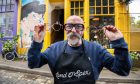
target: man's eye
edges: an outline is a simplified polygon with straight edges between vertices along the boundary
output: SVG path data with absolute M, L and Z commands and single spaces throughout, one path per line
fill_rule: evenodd
M 71 30 L 72 26 L 66 26 L 66 29 Z
M 71 28 L 71 26 L 66 26 L 66 28 Z
M 76 26 L 79 28 L 83 28 L 83 26 L 81 25 Z

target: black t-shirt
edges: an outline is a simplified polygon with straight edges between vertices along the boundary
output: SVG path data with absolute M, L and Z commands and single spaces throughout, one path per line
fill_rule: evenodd
M 70 53 L 79 52 L 83 52 L 83 46 L 82 45 L 75 47 L 73 47 L 67 44 L 65 51 L 65 53 Z

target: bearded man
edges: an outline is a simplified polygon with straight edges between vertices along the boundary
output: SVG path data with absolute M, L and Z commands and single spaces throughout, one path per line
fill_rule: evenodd
M 111 42 L 115 51 L 114 56 L 113 56 L 104 48 L 99 44 L 96 42 L 89 42 L 83 39 L 82 36 L 83 36 L 85 27 L 84 26 L 84 22 L 79 16 L 73 15 L 68 18 L 65 25 L 64 25 L 67 36 L 67 40 L 63 41 L 57 42 L 53 44 L 43 52 L 41 52 L 42 47 L 43 45 L 43 41 L 45 34 L 46 29 L 45 26 L 44 27 L 44 29 L 40 31 L 40 27 L 42 27 L 43 25 L 37 25 L 35 28 L 35 32 L 32 44 L 28 52 L 28 64 L 29 68 L 33 69 L 34 68 L 38 68 L 46 64 L 48 64 L 50 68 L 54 78 L 54 84 L 95 84 L 97 79 L 98 79 L 99 75 L 103 68 L 104 67 L 117 74 L 123 76 L 128 76 L 132 65 L 130 56 L 129 56 L 127 43 L 125 41 L 122 33 L 115 27 L 111 25 L 106 25 L 108 26 L 103 27 L 104 33 L 108 38 Z

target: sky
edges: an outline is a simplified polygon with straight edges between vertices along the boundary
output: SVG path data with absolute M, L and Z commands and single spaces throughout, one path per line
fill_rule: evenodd
M 140 0 L 133 0 L 129 5 L 129 12 L 132 16 L 136 18 L 135 20 L 138 21 L 136 20 L 140 20 Z M 136 14 L 133 14 L 134 13 Z M 138 16 L 139 16 L 139 17 L 138 18 Z
M 22 6 L 23 6 L 33 1 L 36 1 L 34 0 L 22 0 Z M 44 0 L 35 0 L 37 1 L 41 2 L 39 3 L 42 4 L 44 3 Z

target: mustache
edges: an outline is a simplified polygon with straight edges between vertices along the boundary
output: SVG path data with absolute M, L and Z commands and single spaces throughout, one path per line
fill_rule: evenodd
M 80 39 L 81 39 L 81 35 L 76 33 L 72 33 L 72 32 L 67 35 L 69 38 L 70 38 L 74 36 Z
M 82 38 L 80 34 L 71 32 L 68 34 L 67 35 L 68 40 L 71 45 L 71 46 L 75 47 L 78 43 L 81 38 Z M 71 39 L 73 36 L 77 38 L 73 40 L 74 39 Z

